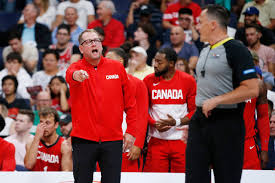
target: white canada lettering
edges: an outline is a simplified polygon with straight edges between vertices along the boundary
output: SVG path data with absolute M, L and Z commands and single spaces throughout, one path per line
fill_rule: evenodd
M 152 90 L 152 99 L 183 99 L 183 96 L 181 88 L 180 90 L 174 89 L 160 89 L 158 90 Z
M 38 151 L 37 159 L 41 159 L 43 161 L 51 163 L 59 163 L 59 156 L 57 155 L 48 154 L 43 152 Z
M 113 74 L 115 75 L 106 75 L 106 79 L 108 80 L 111 79 L 119 79 L 119 75 L 117 74 Z

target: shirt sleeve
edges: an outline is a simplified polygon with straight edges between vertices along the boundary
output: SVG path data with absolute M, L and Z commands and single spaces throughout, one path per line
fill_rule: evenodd
M 190 57 L 195 56 L 197 56 L 198 58 L 199 54 L 197 47 L 196 48 L 195 44 L 191 44 L 191 52 Z
M 238 87 L 241 82 L 248 79 L 257 78 L 252 57 L 250 52 L 249 51 L 244 45 L 239 42 L 235 40 L 230 40 L 224 44 L 224 46 L 226 50 L 226 54 L 228 62 L 228 63 L 232 69 L 233 77 L 233 86 L 234 88 Z
M 80 83 L 80 82 L 73 80 L 73 74 L 76 70 L 80 70 L 76 67 L 77 62 L 76 62 L 72 64 L 68 67 L 68 68 L 66 72 L 66 81 L 69 85 L 71 87 L 75 85 L 81 84 Z
M 195 112 L 196 108 L 195 100 L 196 94 L 196 83 L 195 79 L 191 76 L 190 77 L 189 88 L 189 92 L 187 98 L 187 102 L 188 114 L 184 117 L 188 117 L 190 120 L 191 118 Z
M 133 83 L 131 82 L 130 81 L 124 68 L 122 64 L 121 66 L 122 85 L 124 101 L 124 110 L 127 115 L 126 118 L 127 128 L 126 133 L 128 133 L 136 137 L 137 125 L 137 108 L 135 96 L 134 91 Z
M 136 97 L 137 107 L 137 135 L 136 140 L 134 144 L 142 149 L 144 144 L 146 133 L 148 121 L 147 117 L 148 113 L 148 95 L 146 86 L 143 82 L 139 80 L 137 83 Z
M 172 16 L 173 11 L 172 13 L 171 9 L 169 5 L 163 15 L 163 21 L 171 21 L 173 18 L 173 14 Z
M 268 105 L 267 103 L 265 104 L 260 104 L 256 106 L 257 112 L 257 128 L 259 132 L 260 141 L 261 145 L 261 150 L 264 151 L 268 151 L 268 146 L 270 130 L 270 125 L 268 115 Z
M 85 6 L 87 14 L 88 15 L 95 15 L 95 10 L 93 5 L 90 1 L 86 1 L 86 5 Z
M 113 25 L 116 27 L 116 31 L 114 32 L 114 36 L 115 35 L 110 43 L 108 43 L 108 47 L 110 48 L 114 48 L 118 47 L 124 43 L 125 39 L 124 32 L 124 28 L 123 24 L 122 24 L 119 22 L 117 22 L 116 25 Z
M 267 49 L 268 49 L 266 53 L 267 53 L 267 62 L 273 63 L 274 65 L 275 61 L 275 51 L 271 48 L 268 47 Z
M 6 149 L 6 153 L 4 159 L 2 163 L 2 167 L 1 171 L 14 171 L 16 166 L 15 155 L 15 148 L 13 144 L 9 144 Z
M 151 106 L 150 102 L 151 100 L 150 99 L 149 86 L 149 82 L 148 77 L 145 77 L 143 81 L 145 84 L 147 90 L 148 100 L 148 108 L 147 117 L 148 123 L 149 125 L 154 126 L 154 125 L 156 122 L 151 116 L 149 113 L 149 106 Z
M 60 15 L 64 16 L 66 7 L 64 4 L 65 2 L 61 3 L 60 3 L 57 8 L 57 12 L 56 15 Z

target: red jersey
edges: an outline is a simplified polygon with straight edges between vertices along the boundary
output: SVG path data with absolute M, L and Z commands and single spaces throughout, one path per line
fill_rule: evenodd
M 70 42 L 69 42 L 67 47 L 65 48 L 63 52 L 59 53 L 59 57 L 58 66 L 59 70 L 67 69 L 67 68 L 70 64 L 71 57 L 73 52 L 73 48 L 74 44 Z M 56 49 L 56 45 L 50 45 L 51 50 L 52 49 Z
M 248 139 L 254 137 L 256 134 L 256 130 L 260 132 L 259 133 L 261 145 L 262 150 L 267 151 L 268 151 L 269 131 L 269 127 L 268 112 L 266 107 L 266 111 L 262 111 L 258 108 L 262 106 L 260 105 L 266 105 L 264 104 L 257 105 L 257 98 L 253 98 L 253 99 L 246 100 L 246 103 L 245 108 L 243 114 L 243 116 L 245 124 L 245 139 Z M 257 127 L 255 130 L 255 124 L 256 126 L 255 119 L 255 110 L 257 110 Z
M 108 24 L 104 26 L 100 20 L 95 20 L 88 25 L 88 29 L 92 29 L 96 27 L 100 27 L 103 28 L 105 35 L 104 40 L 102 44 L 103 46 L 107 46 L 109 48 L 115 48 L 120 46 L 124 43 L 125 39 L 124 32 L 124 28 L 123 24 L 119 21 L 113 18 L 112 18 Z
M 148 90 L 149 100 L 149 112 L 151 120 L 148 120 L 151 124 L 160 119 L 167 119 L 167 113 L 175 119 L 186 117 L 191 118 L 195 111 L 196 107 L 195 103 L 196 89 L 196 82 L 194 78 L 190 75 L 186 73 L 176 70 L 174 75 L 172 79 L 168 81 L 163 79 L 162 77 L 157 77 L 153 74 L 148 75 L 144 80 Z M 149 128 L 149 135 L 156 138 L 167 140 L 177 140 L 181 139 L 183 131 L 177 130 L 175 126 L 165 132 L 159 132 L 152 124 Z
M 52 101 L 51 107 L 57 110 L 58 111 L 60 111 L 64 113 L 69 112 L 67 111 L 62 111 L 61 108 L 60 99 L 58 98 L 53 98 Z M 70 98 L 68 99 L 67 100 L 69 107 L 70 109 L 71 107 L 71 102 Z
M 5 140 L 1 138 L 0 139 L 0 171 L 14 171 L 16 166 L 15 155 L 15 148 L 13 144 L 8 142 Z
M 58 138 L 55 143 L 49 146 L 48 146 L 42 141 L 39 142 L 38 148 L 37 159 L 35 165 L 32 170 L 33 171 L 61 171 L 61 162 L 62 158 L 61 147 L 62 143 L 64 140 L 62 137 L 58 136 Z
M 169 21 L 172 25 L 178 25 L 178 11 L 182 8 L 188 8 L 192 10 L 193 15 L 195 24 L 198 22 L 198 19 L 201 12 L 201 9 L 199 5 L 193 2 L 186 6 L 182 6 L 179 1 L 176 3 L 172 4 L 168 6 L 163 16 L 163 20 L 165 21 Z
M 146 133 L 148 121 L 148 95 L 146 86 L 144 82 L 137 78 L 129 74 L 128 75 L 129 79 L 133 84 L 136 101 L 137 107 L 137 127 L 136 131 L 137 131 L 136 135 L 136 139 L 134 145 L 139 147 L 142 149 L 143 147 Z M 127 123 L 124 119 L 122 127 L 124 132 L 125 131 L 127 127 Z
M 122 140 L 123 138 L 122 126 L 123 116 L 123 111 L 125 111 L 127 115 L 127 130 L 126 132 L 134 136 L 136 135 L 136 123 L 137 113 L 136 102 L 133 89 L 132 84 L 129 80 L 123 65 L 117 61 L 101 57 L 100 61 L 96 67 L 87 62 L 84 58 L 70 65 L 66 73 L 66 79 L 70 87 L 71 100 L 72 104 L 71 110 L 72 118 L 72 129 L 71 136 L 99 142 L 100 141 L 109 141 Z M 75 81 L 72 77 L 74 72 L 78 70 L 85 70 L 90 77 L 82 82 Z

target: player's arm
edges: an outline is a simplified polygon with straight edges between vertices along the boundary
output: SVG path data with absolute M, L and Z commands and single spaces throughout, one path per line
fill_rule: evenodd
M 137 106 L 137 124 L 137 134 L 135 142 L 130 151 L 128 155 L 129 156 L 129 160 L 135 160 L 139 158 L 140 156 L 141 151 L 143 148 L 147 128 L 148 124 L 147 116 L 148 112 L 148 95 L 146 86 L 143 81 L 139 81 L 137 84 L 136 96 Z
M 38 123 L 36 133 L 32 141 L 27 142 L 26 147 L 26 154 L 24 160 L 24 164 L 26 168 L 30 170 L 31 169 L 35 166 L 37 158 L 39 142 L 42 137 L 44 133 L 45 125 L 42 123 Z
M 62 142 L 61 149 L 62 156 L 61 165 L 61 170 L 64 171 L 72 171 L 72 148 L 70 143 L 72 142 L 65 140 Z
M 268 146 L 269 140 L 270 126 L 268 112 L 267 90 L 263 81 L 260 81 L 259 84 L 259 90 L 260 88 L 259 96 L 257 99 L 257 103 L 256 107 L 257 111 L 257 128 L 259 132 L 260 141 L 261 145 L 261 152 L 260 156 L 262 163 L 262 168 L 265 168 L 267 163 L 268 163 Z
M 195 112 L 196 108 L 195 100 L 196 94 L 196 87 L 197 87 L 195 79 L 193 77 L 190 79 L 189 90 L 187 97 L 187 103 L 188 113 L 185 117 L 180 119 L 180 125 L 184 125 L 188 124 L 191 118 Z
M 40 141 L 41 140 L 36 137 L 34 137 L 33 141 L 28 142 L 26 145 L 26 154 L 24 160 L 24 164 L 26 168 L 30 170 L 34 167 L 36 163 L 38 150 L 38 146 Z

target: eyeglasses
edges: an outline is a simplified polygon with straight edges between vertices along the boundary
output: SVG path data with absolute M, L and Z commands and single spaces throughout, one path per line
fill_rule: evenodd
M 96 44 L 102 41 L 99 39 L 89 39 L 84 41 L 81 43 L 81 45 L 90 46 L 95 43 Z

